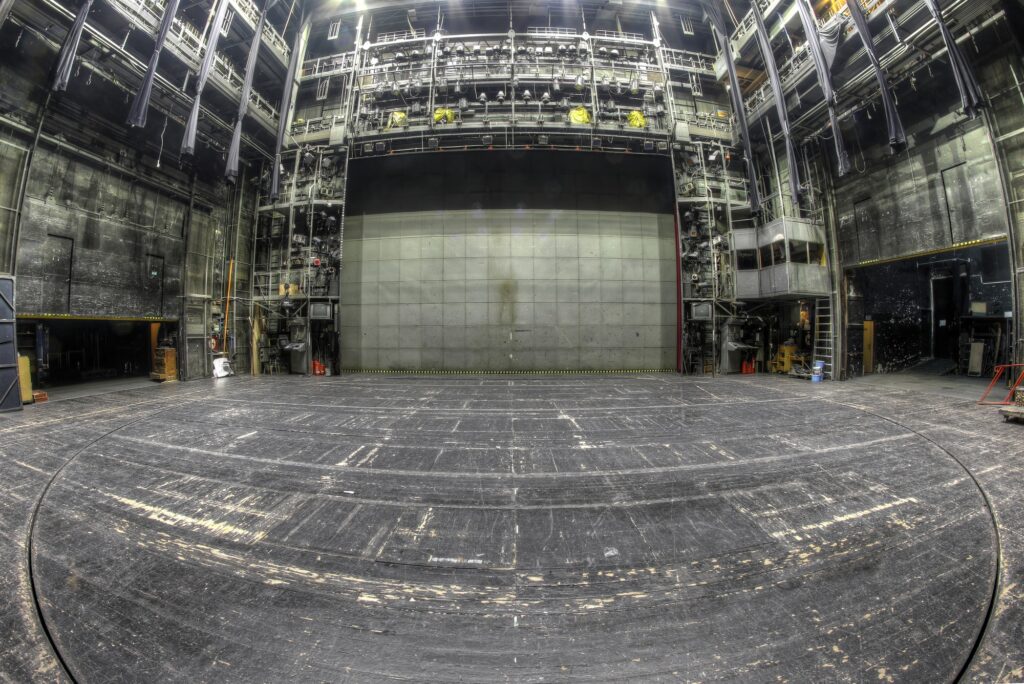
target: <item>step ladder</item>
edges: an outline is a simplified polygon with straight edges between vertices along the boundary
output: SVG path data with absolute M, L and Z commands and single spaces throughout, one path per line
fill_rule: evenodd
M 813 351 L 813 362 L 824 361 L 823 378 L 833 379 L 834 364 L 833 353 L 833 321 L 831 301 L 829 298 L 815 299 Z

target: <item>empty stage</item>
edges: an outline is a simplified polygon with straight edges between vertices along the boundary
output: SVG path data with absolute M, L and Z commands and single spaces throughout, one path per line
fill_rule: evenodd
M 821 386 L 768 378 L 700 380 L 657 373 L 644 376 L 346 376 L 331 378 L 236 378 L 54 403 L 14 417 L 21 438 L 3 447 L 7 473 L 20 473 L 14 462 L 51 474 L 73 456 L 53 480 L 27 470 L 18 482 L 25 518 L 41 496 L 30 534 L 30 590 L 8 571 L 5 589 L 23 608 L 35 600 L 62 664 L 80 681 L 600 681 L 628 679 L 749 680 L 896 679 L 933 682 L 953 680 L 970 657 L 991 604 L 998 550 L 992 517 L 977 485 L 950 453 L 896 417 L 909 406 L 907 398 L 878 390 L 870 412 L 857 408 L 849 384 Z M 23 643 L 0 658 L 7 674 L 46 665 L 46 644 L 27 609 L 21 611 Z M 23 563 L 25 554 L 7 549 L 5 564 Z M 9 541 L 22 529 L 7 522 Z

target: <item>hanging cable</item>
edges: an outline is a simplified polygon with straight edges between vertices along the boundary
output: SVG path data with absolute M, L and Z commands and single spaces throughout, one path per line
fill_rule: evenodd
M 858 128 L 854 127 L 855 140 L 856 140 L 858 152 L 860 159 L 860 164 L 854 163 L 854 170 L 859 174 L 864 174 L 866 170 L 866 159 L 864 155 L 863 150 L 857 129 Z
M 168 123 L 168 118 L 166 114 L 164 118 L 164 123 L 160 135 L 160 143 L 158 155 L 156 162 L 156 167 L 158 170 L 161 166 L 161 162 L 164 145 L 164 136 L 167 129 Z

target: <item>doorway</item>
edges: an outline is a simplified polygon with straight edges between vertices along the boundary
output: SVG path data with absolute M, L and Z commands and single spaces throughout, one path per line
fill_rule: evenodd
M 130 378 L 148 378 L 153 365 L 153 351 L 162 341 L 175 338 L 177 334 L 177 324 L 173 322 L 154 323 L 147 321 L 111 319 L 37 319 L 25 317 L 17 321 L 19 354 L 29 357 L 33 386 L 48 388 Z
M 1001 241 L 988 245 L 973 246 L 850 269 L 846 273 L 846 314 L 847 366 L 849 375 L 886 374 L 914 368 L 923 373 L 971 375 L 970 362 L 972 347 L 983 376 L 991 376 L 992 368 L 1012 358 L 1011 319 L 1013 301 L 1007 245 Z

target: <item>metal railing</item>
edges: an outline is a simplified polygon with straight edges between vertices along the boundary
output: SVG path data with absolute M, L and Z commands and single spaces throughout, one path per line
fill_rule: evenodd
M 576 30 L 571 28 L 549 27 L 528 27 L 526 33 L 530 36 L 570 37 L 574 37 L 578 35 Z
M 265 40 L 273 49 L 277 51 L 286 59 L 289 54 L 289 48 L 285 40 L 271 24 L 265 23 L 263 29 L 263 36 Z M 237 11 L 247 19 L 251 27 L 255 28 L 259 20 L 260 12 L 253 0 L 230 0 L 235 7 Z
M 379 34 L 374 44 L 378 45 L 408 40 L 421 39 L 425 38 L 426 34 L 424 29 L 415 29 L 395 32 L 391 32 Z
M 687 123 L 689 125 L 717 131 L 725 135 L 732 136 L 734 127 L 732 117 L 723 117 L 712 113 L 696 112 L 681 112 L 677 110 L 675 116 L 676 121 Z
M 810 53 L 805 44 L 797 47 L 796 52 L 792 55 L 778 68 L 780 81 L 784 93 L 793 86 L 793 82 L 801 68 L 810 63 Z M 752 113 L 756 108 L 773 98 L 770 81 L 766 81 L 746 99 L 745 104 L 748 112 Z
M 714 75 L 714 66 L 715 58 L 705 54 L 683 50 L 668 48 L 662 50 L 665 60 L 665 66 L 671 69 L 680 69 L 690 71 L 697 71 L 712 76 Z
M 199 63 L 206 44 L 199 30 L 183 19 L 177 17 L 173 20 L 170 35 L 172 43 L 176 42 L 179 56 L 194 69 Z M 122 14 L 151 32 L 155 32 L 159 26 L 167 4 L 156 0 L 111 0 L 110 4 Z M 265 23 L 263 33 L 264 41 L 286 59 L 289 52 L 287 44 L 273 26 Z M 254 28 L 259 18 L 259 12 L 252 0 L 230 0 Z
M 244 83 L 244 78 L 219 52 L 215 57 L 213 71 L 234 91 L 240 93 Z M 272 125 L 277 121 L 278 112 L 272 105 L 253 88 L 250 92 L 250 104 L 259 112 L 269 119 L 268 125 Z
M 621 40 L 637 42 L 649 42 L 642 34 L 630 32 L 614 31 L 603 30 L 599 29 L 594 32 L 595 38 L 623 41 Z
M 351 51 L 334 55 L 306 60 L 303 64 L 300 74 L 300 79 L 317 78 L 323 78 L 340 74 L 351 70 L 355 61 L 355 53 Z

